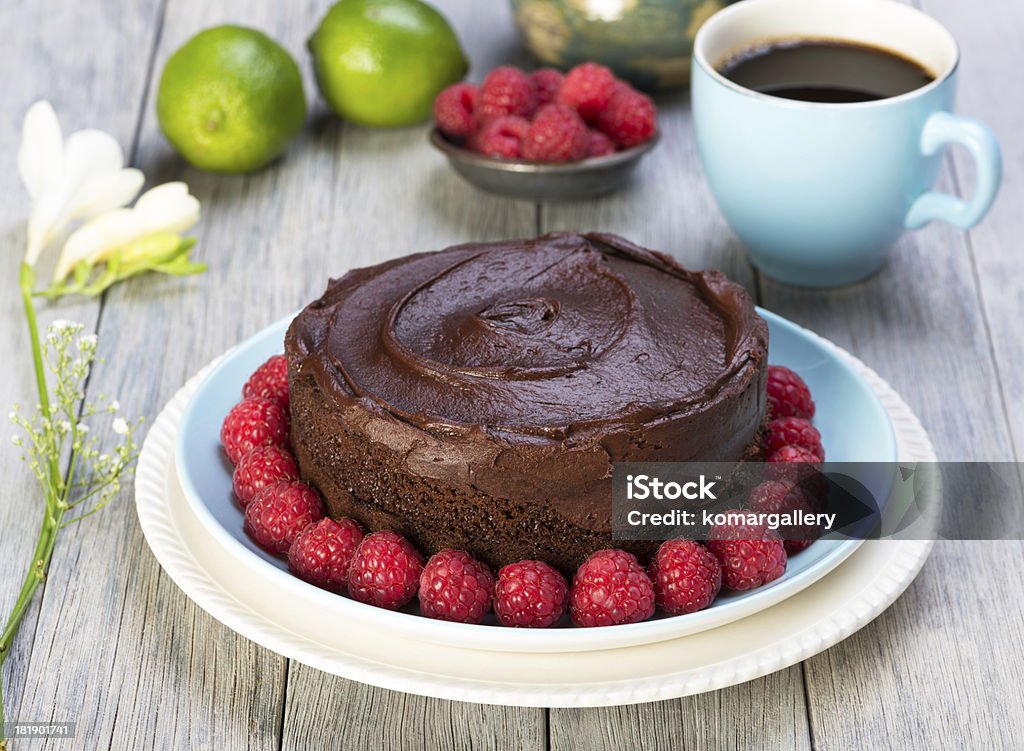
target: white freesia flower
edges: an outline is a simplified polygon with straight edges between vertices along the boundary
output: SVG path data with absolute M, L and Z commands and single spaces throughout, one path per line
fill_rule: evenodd
M 188 230 L 199 220 L 200 202 L 189 193 L 187 184 L 180 182 L 169 182 L 151 189 L 140 196 L 133 209 L 121 208 L 106 212 L 88 221 L 69 236 L 64 246 L 54 274 L 54 281 L 59 282 L 66 278 L 80 261 L 95 264 L 104 261 L 116 251 L 128 244 L 159 233 L 179 234 Z
M 138 193 L 144 182 L 143 174 L 137 169 L 125 168 L 123 151 L 117 141 L 109 134 L 98 130 L 83 130 L 72 133 L 64 140 L 58 119 L 51 105 L 45 101 L 38 101 L 30 107 L 24 119 L 22 140 L 18 155 L 18 169 L 32 203 L 28 226 L 28 240 L 25 262 L 34 266 L 42 250 L 74 219 L 87 219 L 129 203 Z
M 31 200 L 25 265 L 29 268 L 20 277 L 23 293 L 54 299 L 70 294 L 96 296 L 125 279 L 148 272 L 179 276 L 202 273 L 206 266 L 189 258 L 196 238 L 180 236 L 198 221 L 200 205 L 184 183 L 175 182 L 155 187 L 139 197 L 133 208 L 124 208 L 136 198 L 145 181 L 140 170 L 124 167 L 124 153 L 113 136 L 98 130 L 80 130 L 64 138 L 53 107 L 42 100 L 30 107 L 24 119 L 22 144 L 18 154 L 18 167 Z M 67 237 L 55 270 L 53 284 L 34 291 L 34 267 L 43 251 L 76 220 L 83 220 L 80 226 Z M 52 345 L 63 331 L 59 329 L 48 335 Z

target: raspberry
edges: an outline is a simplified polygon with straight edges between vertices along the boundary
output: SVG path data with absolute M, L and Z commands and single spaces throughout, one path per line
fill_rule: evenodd
M 573 622 L 579 626 L 587 627 L 615 625 L 639 622 L 650 617 L 655 610 L 655 592 L 650 579 L 633 554 L 620 550 L 608 549 L 595 552 L 579 567 L 573 582 L 570 595 L 570 610 Z
M 340 594 L 347 590 L 347 579 L 350 562 L 357 547 L 363 538 L 362 528 L 353 520 L 345 517 L 339 520 L 324 518 L 318 522 L 307 527 L 298 534 L 288 552 L 289 569 L 298 577 L 318 587 Z
M 516 116 L 502 116 L 486 122 L 482 128 L 470 138 L 469 144 L 470 148 L 485 155 L 502 158 L 517 159 L 522 155 L 521 147 L 522 141 L 530 127 L 530 123 L 524 118 Z
M 595 126 L 609 137 L 618 147 L 623 149 L 638 145 L 653 137 L 657 129 L 656 110 L 652 101 L 646 96 L 625 85 L 620 84 L 608 105 L 596 118 Z
M 431 618 L 464 623 L 480 623 L 490 610 L 494 591 L 494 578 L 489 568 L 464 551 L 445 549 L 431 557 L 420 575 L 419 590 L 420 607 L 423 614 Z
M 586 122 L 593 122 L 609 105 L 616 91 L 617 81 L 614 75 L 607 67 L 588 61 L 575 67 L 566 75 L 558 94 L 558 102 L 574 109 Z
M 522 71 L 510 65 L 493 69 L 487 76 L 478 92 L 476 114 L 482 120 L 509 115 L 528 117 L 536 107 L 536 101 L 530 78 Z
M 244 455 L 254 448 L 267 445 L 285 446 L 288 439 L 288 420 L 287 415 L 280 405 L 267 399 L 258 397 L 246 399 L 233 407 L 225 419 L 221 429 L 220 438 L 226 453 L 233 464 L 237 464 Z
M 549 104 L 538 111 L 522 143 L 522 156 L 530 161 L 547 162 L 566 162 L 577 161 L 586 157 L 589 145 L 589 138 L 586 125 L 574 110 L 563 105 Z
M 232 479 L 234 495 L 243 509 L 263 488 L 283 480 L 298 479 L 298 469 L 294 457 L 286 450 L 278 446 L 268 445 L 257 447 L 246 453 L 239 461 L 234 471 Z
M 801 535 L 808 535 L 799 539 L 791 539 L 788 537 L 783 542 L 787 556 L 791 556 L 796 554 L 809 547 L 815 540 L 817 536 L 816 532 L 810 531 L 818 528 L 803 528 L 795 529 L 791 534 L 798 537 Z
M 358 601 L 393 610 L 403 607 L 416 596 L 420 576 L 424 563 L 422 556 L 407 539 L 391 531 L 380 531 L 366 536 L 355 551 L 349 568 L 348 583 L 350 595 Z
M 767 440 L 766 451 L 770 455 L 787 445 L 799 446 L 807 449 L 816 455 L 819 461 L 824 461 L 825 453 L 822 445 L 819 431 L 806 419 L 797 417 L 781 417 L 773 419 L 769 426 L 769 435 Z
M 289 389 L 288 384 L 287 361 L 284 355 L 275 355 L 262 364 L 251 376 L 243 388 L 243 398 L 250 398 L 262 397 L 279 404 L 288 416 L 289 408 Z
M 552 68 L 541 68 L 532 72 L 530 80 L 534 90 L 537 108 L 555 101 L 564 79 L 562 72 Z
M 821 460 L 816 452 L 810 449 L 802 446 L 794 445 L 785 445 L 780 448 L 769 455 L 767 462 L 772 463 L 804 463 L 816 465 L 820 465 Z
M 735 525 L 717 525 L 710 530 L 706 548 L 717 558 L 722 569 L 723 585 L 734 590 L 749 590 L 763 585 L 780 577 L 786 570 L 787 558 L 783 542 L 775 532 L 760 524 L 739 524 Z
M 319 494 L 309 486 L 299 480 L 286 480 L 262 489 L 245 508 L 244 530 L 258 546 L 272 554 L 285 554 L 301 530 L 323 518 L 324 510 Z
M 753 488 L 748 499 L 748 505 L 751 510 L 764 513 L 776 513 L 796 512 L 810 513 L 814 510 L 802 491 L 791 483 L 775 480 L 768 480 Z M 787 554 L 792 554 L 804 549 L 820 536 L 820 528 L 816 525 L 783 527 L 779 530 Z
M 798 488 L 814 510 L 819 511 L 824 508 L 830 491 L 830 484 L 827 478 L 820 470 L 820 462 L 817 455 L 804 447 L 788 445 L 783 447 L 769 456 L 764 467 L 764 477 L 768 480 L 779 481 Z
M 787 505 L 787 499 L 791 494 L 795 497 L 803 494 L 792 484 L 786 481 L 778 480 L 765 480 L 753 488 L 748 496 L 747 505 L 751 510 L 769 513 L 782 511 Z
M 557 623 L 566 611 L 568 599 L 568 586 L 563 576 L 549 565 L 540 561 L 526 560 L 503 567 L 499 572 L 494 595 L 494 609 L 499 622 L 506 626 L 537 628 L 549 627 Z
M 703 546 L 693 540 L 675 539 L 664 542 L 648 566 L 647 572 L 654 588 L 656 605 L 662 608 L 667 614 L 675 615 L 695 612 L 710 606 L 720 590 L 722 582 L 722 571 L 717 559 Z
M 815 413 L 815 406 L 809 389 L 803 379 L 793 371 L 783 366 L 770 365 L 768 369 L 767 388 L 767 394 L 770 410 L 770 415 L 774 418 L 793 416 L 811 420 Z
M 474 107 L 478 92 L 477 87 L 471 84 L 463 82 L 454 84 L 442 90 L 435 100 L 433 107 L 434 118 L 438 128 L 446 135 L 454 139 L 464 139 L 471 135 L 477 127 L 477 121 L 474 111 Z
M 609 155 L 615 152 L 615 146 L 609 137 L 597 130 L 589 130 L 589 143 L 587 156 L 592 157 Z

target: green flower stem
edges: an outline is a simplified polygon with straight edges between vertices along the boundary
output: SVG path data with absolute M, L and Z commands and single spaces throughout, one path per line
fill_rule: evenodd
M 38 325 L 33 300 L 33 289 L 36 275 L 32 266 L 23 262 L 20 273 L 20 285 L 27 325 L 29 331 L 38 397 L 42 413 L 48 415 L 50 411 L 50 402 Z M 61 478 L 58 458 L 50 451 L 48 470 L 50 477 L 50 489 L 60 488 Z M 56 507 L 56 499 L 48 493 L 47 502 L 48 507 Z
M 65 510 L 56 490 L 63 485 L 58 459 L 53 451 L 50 455 L 47 470 L 50 478 L 45 510 L 32 560 L 24 578 L 17 600 L 0 636 L 0 672 L 9 654 L 14 637 L 37 589 L 45 579 Z M 34 284 L 34 271 L 30 265 L 23 262 L 20 275 L 20 284 L 33 355 L 33 362 L 40 406 L 49 415 L 50 404 L 37 320 L 32 299 L 32 292 Z M 2 680 L 0 678 L 0 751 L 5 751 L 7 744 L 3 731 L 4 714 L 3 709 Z
M 18 598 L 0 637 L 0 668 L 1 670 L 10 652 L 13 639 L 37 589 L 45 579 L 54 548 L 63 513 L 59 511 L 55 516 L 47 508 L 40 530 L 31 565 L 26 573 Z M 0 751 L 6 748 L 6 742 L 3 738 L 4 713 L 3 708 L 2 681 L 0 681 L 0 745 Z
M 32 298 L 35 276 L 33 267 L 23 261 L 20 272 L 20 286 L 27 323 L 29 330 L 38 395 L 44 414 L 49 414 L 49 398 L 43 362 L 42 350 L 35 310 Z

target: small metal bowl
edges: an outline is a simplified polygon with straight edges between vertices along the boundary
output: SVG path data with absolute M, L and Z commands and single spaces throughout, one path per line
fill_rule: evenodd
M 476 153 L 451 142 L 435 128 L 430 131 L 430 143 L 446 155 L 452 167 L 468 182 L 485 191 L 509 197 L 539 201 L 563 201 L 592 198 L 612 192 L 623 184 L 636 167 L 640 159 L 656 145 L 660 137 L 658 132 L 645 143 L 607 156 L 595 157 L 572 163 L 550 164 L 500 159 Z

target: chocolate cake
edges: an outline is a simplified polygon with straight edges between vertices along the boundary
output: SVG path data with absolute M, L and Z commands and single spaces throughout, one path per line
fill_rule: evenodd
M 331 516 L 351 516 L 373 530 L 389 528 L 409 537 L 427 556 L 445 547 L 465 549 L 494 567 L 529 558 L 547 561 L 569 575 L 588 553 L 610 545 L 612 461 L 734 461 L 756 457 L 766 408 L 767 328 L 743 288 L 717 271 L 688 271 L 664 254 L 640 248 L 615 235 L 552 233 L 532 240 L 466 245 L 403 257 L 330 280 L 325 294 L 300 313 L 287 332 L 285 346 L 289 368 L 292 444 L 303 478 L 322 492 Z M 653 543 L 617 544 L 646 558 Z

